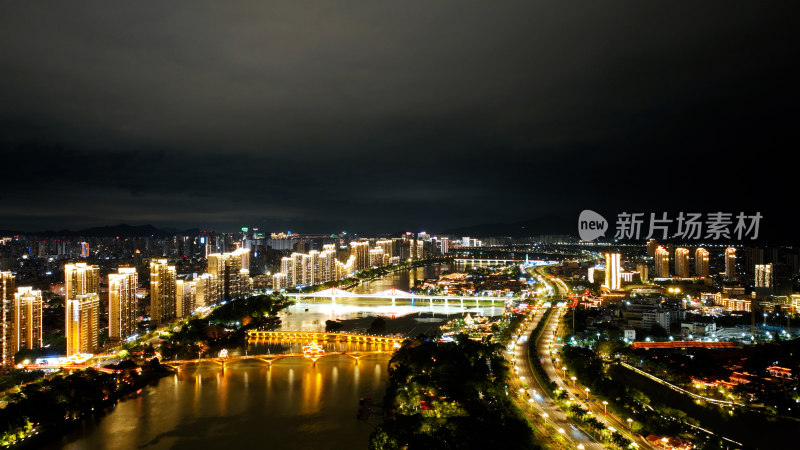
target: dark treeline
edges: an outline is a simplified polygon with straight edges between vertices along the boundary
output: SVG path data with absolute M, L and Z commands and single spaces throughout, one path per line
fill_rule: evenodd
M 376 428 L 370 438 L 370 450 L 411 449 L 485 449 L 489 448 L 520 449 L 537 449 L 529 426 L 513 404 L 505 383 L 509 370 L 500 345 L 476 342 L 462 335 L 453 343 L 440 343 L 422 338 L 407 340 L 389 362 L 389 386 L 384 400 L 385 422 Z
M 189 359 L 197 357 L 205 352 L 240 345 L 245 342 L 247 331 L 273 328 L 281 324 L 276 314 L 291 303 L 288 299 L 278 294 L 271 295 L 259 295 L 230 301 L 218 307 L 206 317 L 193 319 L 184 324 L 178 332 L 165 334 L 159 348 L 163 358 L 168 359 L 176 358 L 181 359 Z

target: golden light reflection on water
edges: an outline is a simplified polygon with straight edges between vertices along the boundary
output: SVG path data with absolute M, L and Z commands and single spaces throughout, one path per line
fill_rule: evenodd
M 327 356 L 318 360 L 315 368 L 303 358 L 284 358 L 270 364 L 253 361 L 231 364 L 224 369 L 212 363 L 186 365 L 175 377 L 160 380 L 157 386 L 147 387 L 141 396 L 119 404 L 112 413 L 93 425 L 80 429 L 53 448 L 65 448 L 69 450 L 135 448 L 252 448 L 255 441 L 273 450 L 307 448 L 366 448 L 370 431 L 380 420 L 379 415 L 363 421 L 356 419 L 359 398 L 371 396 L 374 402 L 382 399 L 386 383 L 386 368 L 390 355 L 365 356 L 357 363 L 349 357 Z M 282 314 L 283 327 L 290 329 L 325 330 L 326 312 L 312 305 L 294 307 Z M 419 270 L 392 275 L 384 282 L 372 282 L 356 288 L 379 291 L 394 287 L 405 290 L 417 279 L 432 278 Z M 325 351 L 367 351 L 386 348 L 374 345 L 341 343 Z M 273 354 L 283 352 L 290 347 L 297 351 L 302 350 L 302 343 L 289 345 L 275 343 L 262 349 Z M 341 310 L 341 318 L 366 317 L 379 309 L 372 308 L 367 312 L 351 311 L 353 304 Z

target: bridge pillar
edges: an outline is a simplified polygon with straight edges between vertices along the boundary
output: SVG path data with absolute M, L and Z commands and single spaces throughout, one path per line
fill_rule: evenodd
M 445 298 L 444 302 L 444 306 L 447 307 L 448 307 L 448 299 Z
M 391 298 L 392 302 L 392 305 L 394 308 L 395 304 L 396 298 L 394 297 Z
M 462 297 L 460 300 L 460 306 L 463 310 L 464 306 L 464 300 Z

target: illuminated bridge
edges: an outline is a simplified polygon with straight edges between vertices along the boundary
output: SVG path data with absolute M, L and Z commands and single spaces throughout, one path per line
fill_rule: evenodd
M 522 259 L 503 259 L 481 258 L 456 258 L 453 262 L 460 264 L 464 264 L 478 266 L 510 265 L 520 263 L 527 262 Z
M 275 361 L 288 358 L 300 358 L 308 361 L 314 364 L 318 359 L 331 356 L 345 356 L 353 359 L 357 365 L 362 357 L 373 355 L 391 355 L 395 349 L 391 349 L 370 351 L 358 351 L 326 352 L 323 354 L 316 354 L 312 355 L 302 352 L 270 354 L 238 356 L 214 357 L 183 360 L 162 361 L 162 364 L 169 366 L 179 371 L 183 366 L 193 364 L 214 364 L 224 368 L 232 364 L 243 361 L 258 361 L 266 363 L 270 368 Z
M 433 295 L 415 294 L 396 289 L 391 289 L 375 293 L 363 294 L 354 293 L 335 288 L 331 288 L 325 290 L 308 293 L 284 293 L 283 295 L 287 297 L 300 298 L 328 298 L 335 303 L 337 298 L 361 298 L 384 299 L 391 299 L 394 306 L 396 299 L 410 299 L 413 305 L 415 300 L 430 301 L 431 306 L 435 302 L 442 302 L 446 307 L 451 302 L 459 302 L 462 307 L 465 301 L 468 302 L 474 301 L 477 307 L 479 301 L 491 301 L 493 306 L 496 301 L 505 302 L 514 300 L 510 297 L 482 296 L 447 296 Z
M 395 337 L 364 335 L 349 333 L 320 332 L 308 331 L 265 331 L 251 330 L 246 333 L 249 340 L 277 340 L 307 342 L 313 341 L 324 342 L 346 342 L 359 343 L 382 344 L 401 344 L 406 338 Z
M 654 342 L 639 341 L 631 343 L 631 348 L 636 349 L 675 349 L 696 348 L 719 349 L 739 348 L 736 344 L 728 341 L 718 342 L 694 341 L 684 341 Z

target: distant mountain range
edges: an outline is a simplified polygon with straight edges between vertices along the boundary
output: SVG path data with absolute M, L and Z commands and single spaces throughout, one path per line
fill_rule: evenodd
M 160 229 L 148 224 L 139 226 L 123 224 L 112 226 L 94 227 L 77 230 L 52 230 L 36 232 L 28 232 L 9 230 L 0 230 L 0 236 L 19 235 L 52 236 L 75 237 L 85 236 L 88 237 L 123 237 L 127 238 L 136 237 L 166 237 L 173 236 L 177 234 L 192 235 L 196 235 L 200 233 L 199 228 L 194 228 L 186 230 L 169 229 L 169 228 Z
M 556 216 L 511 223 L 490 223 L 454 228 L 442 231 L 440 234 L 455 238 L 466 236 L 478 238 L 494 236 L 526 237 L 547 234 L 567 234 L 575 228 L 572 220 L 567 224 L 565 218 Z M 52 230 L 33 232 L 29 232 L 18 230 L 0 230 L 0 236 L 26 235 L 31 236 L 76 237 L 122 237 L 126 238 L 137 237 L 169 237 L 178 234 L 190 236 L 198 235 L 201 231 L 198 227 L 184 230 L 169 228 L 158 228 L 150 224 L 138 225 L 119 224 L 111 226 L 94 227 L 76 230 Z
M 442 231 L 440 234 L 453 238 L 464 236 L 479 238 L 484 237 L 508 236 L 517 238 L 551 234 L 576 234 L 576 219 L 572 217 L 556 216 L 551 216 L 511 223 L 491 223 L 455 228 Z

